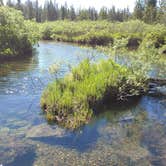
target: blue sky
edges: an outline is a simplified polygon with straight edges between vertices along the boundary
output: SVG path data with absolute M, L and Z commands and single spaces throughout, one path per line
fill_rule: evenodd
M 111 7 L 113 5 L 117 8 L 124 8 L 128 6 L 130 9 L 132 11 L 134 7 L 135 1 L 136 0 L 57 0 L 55 1 L 59 4 L 64 4 L 66 1 L 68 5 L 73 5 L 77 8 L 81 7 L 82 8 L 88 8 L 89 6 L 92 7 L 96 7 L 94 8 L 99 9 L 104 6 L 109 7 Z M 43 4 L 45 0 L 39 0 L 40 3 Z M 22 0 L 22 2 L 24 1 L 26 0 Z M 6 0 L 4 0 L 5 3 Z M 18 0 L 14 0 L 16 1 Z

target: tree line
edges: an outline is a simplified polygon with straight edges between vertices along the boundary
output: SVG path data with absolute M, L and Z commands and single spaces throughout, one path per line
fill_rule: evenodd
M 24 3 L 19 0 L 15 3 L 11 0 L 8 0 L 6 4 L 7 6 L 15 8 L 22 11 L 25 18 L 28 19 L 34 19 L 38 22 L 52 21 L 59 20 L 63 20 L 67 19 L 72 21 L 79 20 L 94 20 L 92 21 L 99 20 L 118 21 L 123 22 L 121 21 L 126 21 L 130 19 L 138 19 L 143 21 L 147 23 L 157 23 L 157 22 L 166 24 L 166 1 L 164 0 L 136 0 L 135 5 L 133 12 L 129 12 L 129 8 L 120 9 L 116 9 L 114 5 L 110 8 L 106 7 L 102 7 L 99 11 L 94 8 L 95 7 L 90 7 L 87 9 L 75 9 L 74 6 L 68 6 L 67 2 L 66 4 L 60 6 L 56 1 L 57 0 L 46 0 L 43 6 L 39 4 L 38 0 L 33 1 L 29 0 L 26 0 Z M 3 0 L 0 0 L 0 5 L 4 5 Z

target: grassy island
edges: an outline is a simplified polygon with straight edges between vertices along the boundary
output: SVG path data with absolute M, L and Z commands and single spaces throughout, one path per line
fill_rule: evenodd
M 111 60 L 103 60 L 98 63 L 92 63 L 88 60 L 84 60 L 78 67 L 72 69 L 72 71 L 62 79 L 58 79 L 58 80 L 50 84 L 45 90 L 42 96 L 41 101 L 41 105 L 45 112 L 46 116 L 49 121 L 55 121 L 64 126 L 68 128 L 74 129 L 88 122 L 92 116 L 93 112 L 99 105 L 108 103 L 110 104 L 117 100 L 123 100 L 128 97 L 138 95 L 146 91 L 146 78 L 140 75 L 135 76 L 130 70 L 115 63 Z

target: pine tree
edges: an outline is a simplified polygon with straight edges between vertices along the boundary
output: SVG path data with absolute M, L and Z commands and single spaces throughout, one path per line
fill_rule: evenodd
M 161 0 L 159 3 L 159 8 L 158 12 L 157 17 L 158 22 L 162 23 L 166 25 L 166 1 L 165 0 Z
M 95 8 L 91 8 L 91 6 L 88 11 L 89 15 L 89 19 L 93 21 L 97 20 L 98 18 L 98 14 Z
M 72 21 L 76 19 L 76 14 L 75 10 L 73 6 L 71 6 L 69 12 L 69 19 Z
M 143 19 L 144 11 L 144 2 L 141 0 L 137 0 L 136 3 L 136 4 L 134 8 L 134 13 L 133 11 L 134 18 L 142 20 Z
M 152 23 L 156 21 L 157 11 L 157 0 L 146 0 L 145 3 L 145 8 L 144 17 L 144 21 L 147 23 Z
M 6 4 L 6 5 L 10 7 L 14 7 L 14 5 L 11 0 L 8 0 Z
M 17 0 L 17 2 L 15 8 L 19 10 L 23 11 L 23 7 L 21 3 L 21 0 Z
M 78 18 L 80 20 L 89 20 L 89 15 L 88 10 L 84 9 L 79 9 Z
M 108 9 L 106 7 L 102 7 L 99 13 L 99 18 L 102 20 L 106 20 L 108 17 Z
M 28 0 L 26 2 L 26 15 L 27 19 L 31 19 L 35 18 L 35 14 L 32 1 Z
M 111 6 L 113 7 L 110 9 L 109 8 L 108 15 L 108 20 L 111 21 L 115 21 L 116 19 L 116 13 L 115 6 Z
M 4 5 L 3 0 L 0 0 L 0 6 L 3 6 Z

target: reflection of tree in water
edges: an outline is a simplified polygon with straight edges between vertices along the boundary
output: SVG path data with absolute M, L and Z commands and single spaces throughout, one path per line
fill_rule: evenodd
M 22 57 L 12 59 L 4 60 L 1 59 L 0 62 L 1 60 L 0 67 L 0 76 L 6 76 L 12 72 L 17 72 L 28 71 L 33 70 L 36 66 L 38 62 L 38 59 L 36 55 L 37 53 L 34 49 L 33 55 Z

